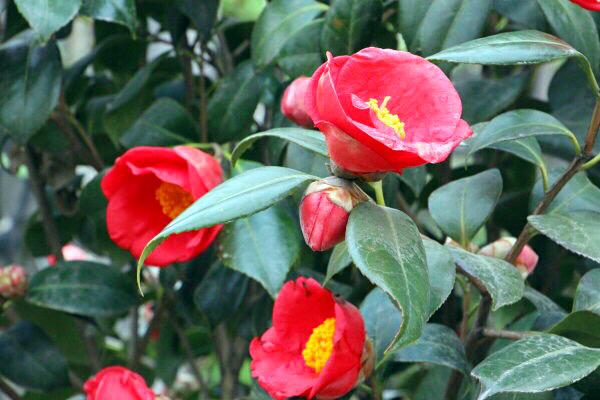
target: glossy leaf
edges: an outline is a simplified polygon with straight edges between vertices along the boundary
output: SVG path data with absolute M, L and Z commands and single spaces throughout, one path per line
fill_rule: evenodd
M 494 0 L 494 9 L 509 19 L 518 26 L 525 28 L 530 28 L 543 30 L 546 24 L 545 21 L 545 17 L 538 5 L 536 0 Z
M 387 294 L 379 288 L 375 288 L 364 299 L 360 307 L 360 311 L 363 316 L 368 336 L 373 343 L 374 348 L 377 360 L 381 360 L 386 350 L 393 342 L 402 324 L 402 315 Z
M 583 276 L 579 282 L 576 292 L 573 307 L 573 311 L 588 310 L 600 315 L 600 269 L 592 269 Z
M 542 334 L 520 340 L 489 356 L 472 371 L 472 375 L 481 381 L 483 389 L 478 399 L 483 400 L 496 393 L 507 392 L 519 392 L 530 393 L 546 391 L 568 385 L 586 376 L 600 366 L 600 350 L 588 348 L 568 339 L 556 335 Z
M 585 172 L 580 172 L 573 176 L 558 194 L 549 207 L 545 214 L 554 213 L 568 213 L 572 211 L 591 211 L 600 212 L 600 188 L 593 184 L 588 177 Z M 530 204 L 531 210 L 537 205 L 543 196 L 543 189 L 540 181 L 534 188 Z M 562 170 L 554 170 L 550 174 L 549 180 L 552 185 L 562 174 Z
M 314 0 L 274 0 L 268 4 L 255 24 L 252 34 L 251 40 L 252 58 L 258 66 L 263 66 L 269 64 L 279 56 L 281 50 L 289 39 L 296 32 L 300 30 L 318 16 L 327 6 Z
M 130 279 L 115 268 L 99 263 L 83 261 L 71 261 L 69 262 L 59 262 L 56 266 L 39 271 L 31 280 L 27 296 L 27 301 L 39 306 L 70 313 L 93 317 L 105 317 L 118 315 L 124 313 L 137 304 L 137 299 Z
M 177 102 L 169 98 L 160 98 L 153 103 L 123 135 L 120 140 L 124 146 L 129 148 L 139 146 L 167 146 L 178 145 L 193 142 L 198 140 L 198 130 L 196 122 L 187 110 Z
M 240 141 L 232 153 L 231 158 L 231 162 L 234 166 L 239 158 L 259 139 L 267 137 L 273 137 L 289 141 L 323 156 L 327 156 L 327 146 L 323 134 L 317 131 L 299 128 L 277 128 L 251 135 Z
M 208 103 L 208 111 L 209 131 L 219 143 L 241 138 L 247 135 L 253 122 L 253 116 L 260 97 L 263 81 L 263 76 L 257 72 L 250 61 L 239 65 L 232 73 L 223 79 Z
M 365 201 L 352 210 L 346 230 L 346 239 L 350 255 L 355 265 L 370 281 L 390 295 L 403 315 L 401 327 L 387 350 L 398 349 L 416 340 L 419 336 L 429 314 L 429 302 L 430 290 L 427 269 L 425 250 L 418 230 L 410 218 L 398 210 L 378 206 Z
M 534 137 L 527 137 L 525 138 L 499 142 L 491 145 L 488 148 L 507 152 L 512 154 L 541 168 L 546 168 L 542 154 L 542 150 L 538 140 Z
M 60 352 L 41 329 L 28 321 L 22 321 L 0 334 L 0 373 L 13 382 L 26 388 L 43 391 L 48 391 L 69 385 L 67 362 Z
M 492 0 L 448 0 L 446 1 L 433 1 L 421 23 L 417 38 L 419 47 L 425 55 L 430 55 L 445 49 L 468 41 L 477 38 L 483 29 L 492 5 Z
M 15 0 L 15 3 L 20 12 L 28 22 L 31 27 L 40 35 L 43 40 L 48 40 L 54 32 L 58 31 L 62 27 L 66 25 L 77 13 L 82 4 L 80 0 L 71 0 L 67 1 L 61 0 Z
M 403 182 L 412 190 L 416 197 L 419 197 L 423 189 L 428 181 L 428 175 L 427 170 L 425 166 L 421 166 L 404 170 L 402 175 L 397 175 L 399 179 Z
M 334 0 L 326 14 L 321 40 L 321 44 L 322 48 L 336 55 L 349 55 L 369 45 L 373 31 L 372 27 L 380 21 L 383 9 L 382 0 Z
M 399 0 L 398 5 L 398 22 L 399 30 L 411 50 L 415 45 L 415 40 L 420 29 L 423 20 L 433 0 Z
M 460 243 L 469 243 L 494 210 L 502 191 L 502 178 L 498 169 L 492 169 L 469 177 L 456 180 L 436 189 L 430 196 L 428 200 L 429 210 L 433 218 L 440 228 L 450 237 Z
M 269 207 L 290 195 L 302 185 L 318 178 L 307 174 L 287 168 L 279 167 L 264 167 L 250 170 L 234 177 L 221 184 L 199 199 L 170 223 L 147 244 L 138 262 L 138 272 L 147 256 L 170 235 L 199 229 L 229 222 L 254 214 Z
M 583 310 L 581 311 L 576 311 L 570 314 L 553 326 L 548 329 L 548 332 L 568 338 L 577 342 L 583 345 L 597 348 L 600 347 L 600 315 L 587 310 Z
M 328 262 L 326 275 L 325 279 L 325 283 L 329 281 L 332 277 L 346 268 L 352 264 L 352 259 L 348 251 L 347 243 L 345 241 L 335 246 L 331 254 Z
M 86 15 L 98 20 L 116 23 L 126 26 L 133 33 L 137 27 L 137 14 L 134 0 L 83 0 L 83 4 L 81 10 L 81 14 Z
M 537 110 L 527 109 L 522 109 L 508 112 L 500 115 L 495 118 L 476 136 L 470 142 L 470 153 L 472 153 L 495 144 L 516 139 L 544 135 L 562 135 L 570 138 L 573 134 L 559 121 L 550 115 Z
M 545 295 L 526 285 L 524 292 L 524 298 L 531 302 L 539 312 L 539 316 L 535 324 L 541 329 L 545 329 L 555 324 L 564 318 L 567 314 L 567 312 Z
M 450 294 L 454 286 L 456 269 L 452 255 L 446 247 L 430 239 L 423 238 L 423 243 L 425 248 L 430 288 L 429 316 L 433 315 L 442 305 L 446 300 Z
M 322 17 L 311 22 L 295 33 L 288 39 L 282 48 L 277 59 L 277 63 L 284 72 L 292 78 L 303 76 L 311 76 L 314 72 L 322 63 L 322 58 L 325 54 L 321 51 L 320 40 L 324 22 Z
M 523 297 L 524 285 L 523 279 L 518 269 L 509 263 L 503 260 L 495 258 L 473 254 L 458 248 L 449 246 L 457 265 L 465 272 L 481 281 L 489 292 L 492 298 L 492 309 L 496 310 L 505 305 L 515 303 Z
M 219 240 L 219 254 L 222 261 L 227 266 L 256 280 L 268 291 L 271 296 L 275 297 L 285 280 L 288 273 L 300 255 L 300 236 L 297 228 L 297 224 L 283 209 L 272 207 L 268 209 L 248 217 L 237 220 L 227 225 Z M 265 251 L 267 246 L 269 250 Z
M 464 347 L 462 342 L 453 330 L 443 325 L 430 323 L 424 327 L 422 336 L 413 344 L 395 353 L 394 354 L 394 360 L 402 362 L 425 362 L 449 367 L 459 371 L 468 376 L 470 368 L 466 356 Z
M 501 65 L 528 64 L 536 64 L 571 57 L 583 57 L 580 53 L 568 44 L 553 36 L 539 31 L 526 30 L 513 32 L 502 33 L 475 40 L 449 48 L 427 58 L 433 61 L 443 61 L 465 63 Z
M 587 57 L 593 69 L 597 73 L 600 66 L 600 41 L 597 28 L 591 13 L 585 10 L 581 7 L 568 0 L 537 0 L 540 7 L 557 36 L 564 40 Z
M 2 91 L 0 98 L 0 133 L 9 135 L 19 143 L 23 144 L 44 125 L 58 102 L 60 92 L 62 68 L 59 52 L 55 42 L 51 41 L 44 45 L 36 45 L 32 32 L 27 31 L 0 45 L 0 87 Z
M 591 259 L 600 263 L 600 213 L 588 211 L 575 211 L 567 214 L 555 213 L 544 215 L 533 215 L 528 217 L 529 223 L 540 232 L 565 248 L 575 253 Z

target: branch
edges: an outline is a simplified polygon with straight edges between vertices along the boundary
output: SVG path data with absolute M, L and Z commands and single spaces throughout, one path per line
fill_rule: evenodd
M 486 337 L 498 339 L 520 340 L 532 335 L 530 332 L 521 332 L 505 330 L 496 330 L 487 328 L 483 328 L 482 334 Z
M 9 399 L 14 400 L 20 400 L 22 399 L 7 382 L 0 378 L 0 391 L 4 393 Z
M 487 289 L 483 283 L 477 278 L 471 275 L 467 272 L 464 270 L 457 264 L 456 267 L 456 271 L 461 274 L 468 278 L 471 284 L 477 288 L 482 295 L 488 295 L 489 297 L 489 293 Z
M 195 358 L 192 347 L 183 329 L 177 320 L 175 316 L 170 316 L 170 319 L 178 337 L 182 345 L 192 372 L 199 386 L 202 396 L 201 398 L 210 399 L 209 395 L 208 390 L 200 371 L 196 365 Z

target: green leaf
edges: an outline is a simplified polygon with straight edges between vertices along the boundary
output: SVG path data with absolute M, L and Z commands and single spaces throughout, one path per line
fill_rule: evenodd
M 386 350 L 393 342 L 402 324 L 402 316 L 398 309 L 387 294 L 379 288 L 375 288 L 367 295 L 360 306 L 360 310 L 364 320 L 368 336 L 373 343 L 376 356 L 376 360 L 382 360 Z
M 483 389 L 477 400 L 483 400 L 494 394 L 504 392 L 515 392 L 532 393 L 546 391 L 568 385 L 586 376 L 600 366 L 600 350 L 584 347 L 573 341 L 556 335 L 542 334 L 520 340 L 489 356 L 472 371 L 472 375 L 481 381 Z
M 332 277 L 346 268 L 352 264 L 352 259 L 348 251 L 347 243 L 344 241 L 334 247 L 328 262 L 326 276 L 324 281 L 325 285 Z
M 323 178 L 331 175 L 331 173 L 327 167 L 329 160 L 328 158 L 320 154 L 308 150 L 301 146 L 294 143 L 289 143 L 285 152 L 284 165 L 287 167 L 298 170 Z
M 323 134 L 317 131 L 299 128 L 277 128 L 263 132 L 257 133 L 247 137 L 238 143 L 231 156 L 231 162 L 234 166 L 239 158 L 258 140 L 265 137 L 274 137 L 289 141 L 301 146 L 316 153 L 327 156 L 327 146 Z
M 491 169 L 478 174 L 451 182 L 435 190 L 428 199 L 428 204 L 431 215 L 442 231 L 461 244 L 468 244 L 483 225 L 494 210 L 502 191 L 502 178 L 498 169 Z
M 63 356 L 40 328 L 27 321 L 22 321 L 0 334 L 0 373 L 7 378 L 18 385 L 30 389 L 44 391 L 48 391 L 69 385 L 67 363 Z
M 260 14 L 266 5 L 266 0 L 222 0 L 220 4 L 224 16 L 231 17 L 241 22 L 255 21 L 260 15 Z
M 404 170 L 402 175 L 396 175 L 399 179 L 407 185 L 413 192 L 416 197 L 419 197 L 423 189 L 428 181 L 428 177 L 427 170 L 425 166 L 419 166 L 421 167 L 409 168 Z
M 221 143 L 241 138 L 247 135 L 253 122 L 253 117 L 263 86 L 264 76 L 256 71 L 251 62 L 244 62 L 222 80 L 208 103 L 208 127 L 215 140 Z
M 592 183 L 585 172 L 579 172 L 570 179 L 552 202 L 546 212 L 546 214 L 561 212 L 565 214 L 574 211 L 591 211 L 600 212 L 600 189 Z M 542 184 L 539 182 L 534 188 L 530 202 L 531 210 L 537 205 L 544 195 Z M 555 170 L 550 173 L 549 180 L 551 184 L 557 181 L 562 174 L 563 170 Z
M 562 135 L 572 139 L 573 135 L 562 123 L 552 116 L 541 111 L 529 109 L 522 109 L 508 112 L 500 115 L 495 118 L 483 128 L 483 130 L 470 141 L 470 154 L 477 151 L 495 144 L 512 140 L 543 135 Z
M 370 281 L 390 295 L 402 313 L 402 324 L 386 351 L 398 349 L 418 339 L 429 313 L 429 301 L 430 291 L 424 246 L 418 230 L 410 218 L 398 210 L 378 206 L 369 202 L 363 202 L 352 210 L 346 230 L 346 239 L 350 255 L 355 265 Z
M 283 210 L 277 207 L 272 207 L 249 217 L 237 220 L 227 225 L 219 237 L 219 254 L 222 261 L 225 265 L 258 281 L 268 292 L 274 298 L 286 279 L 288 273 L 300 255 L 300 238 L 297 227 L 297 223 Z
M 582 256 L 587 257 L 597 262 L 600 262 L 600 213 L 588 211 L 575 211 L 567 214 L 555 213 L 543 215 L 532 215 L 528 217 L 528 221 L 534 228 L 560 245 L 573 252 Z
M 250 170 L 234 177 L 221 184 L 199 199 L 170 223 L 146 245 L 138 262 L 138 276 L 143 262 L 154 249 L 171 235 L 199 229 L 229 222 L 252 215 L 269 207 L 290 195 L 302 185 L 318 178 L 292 169 L 281 167 L 263 167 Z
M 592 269 L 585 274 L 581 279 L 577 288 L 574 300 L 573 311 L 588 310 L 600 315 L 600 269 Z
M 86 15 L 98 20 L 116 23 L 126 26 L 133 34 L 138 25 L 136 9 L 134 0 L 83 0 L 83 5 L 81 9 L 81 14 Z
M 53 267 L 47 268 L 35 274 L 31 280 L 27 296 L 27 301 L 39 306 L 70 313 L 93 317 L 107 317 L 121 314 L 136 306 L 137 302 L 133 287 L 128 277 L 113 267 L 93 262 L 81 261 L 73 261 L 69 262 L 59 262 Z
M 443 49 L 477 38 L 481 33 L 483 29 L 492 5 L 492 0 L 447 0 L 445 1 L 433 1 L 421 23 L 417 38 L 419 47 L 424 55 L 431 55 Z
M 534 137 L 527 137 L 525 138 L 498 142 L 489 146 L 492 149 L 504 151 L 512 154 L 541 168 L 546 168 L 542 154 L 542 150 L 538 140 Z
M 459 371 L 468 376 L 470 368 L 466 356 L 464 347 L 461 341 L 453 330 L 443 325 L 430 323 L 425 325 L 422 336 L 413 344 L 404 348 L 398 352 L 394 353 L 394 360 L 401 362 L 425 362 L 449 367 Z
M 281 50 L 277 59 L 277 63 L 286 74 L 292 78 L 303 76 L 311 76 L 314 72 L 322 63 L 323 54 L 321 50 L 320 41 L 324 20 L 321 18 L 311 22 L 289 37 L 286 43 Z
M 449 48 L 429 57 L 430 61 L 445 61 L 450 62 L 495 65 L 536 64 L 571 57 L 583 57 L 583 55 L 566 43 L 555 37 L 546 33 L 530 30 L 525 31 L 507 32 L 478 39 L 456 46 Z
M 433 0 L 399 0 L 398 5 L 398 22 L 399 30 L 411 50 L 416 45 L 415 41 L 422 22 Z
M 433 315 L 442 305 L 446 300 L 450 294 L 454 286 L 456 269 L 452 255 L 447 248 L 432 240 L 424 237 L 423 242 L 426 254 L 426 257 L 430 287 L 429 316 Z
M 567 312 L 545 295 L 526 285 L 524 292 L 524 298 L 530 301 L 539 312 L 539 317 L 536 323 L 541 329 L 544 329 L 555 324 L 566 316 Z
M 600 347 L 600 315 L 599 315 L 587 310 L 583 310 L 581 311 L 576 311 L 568 315 L 562 320 L 547 330 L 549 331 L 547 332 L 568 338 L 586 346 L 595 347 L 595 348 Z
M 268 65 L 279 56 L 280 52 L 290 38 L 317 17 L 327 6 L 314 0 L 274 0 L 268 4 L 255 24 L 252 34 L 251 43 L 252 59 L 259 66 Z
M 18 143 L 23 144 L 43 126 L 50 116 L 58 101 L 61 85 L 62 68 L 60 56 L 55 41 L 51 41 L 44 45 L 35 44 L 32 31 L 27 31 L 0 45 L 0 87 L 2 91 L 0 98 L 0 133 L 12 136 Z
M 492 298 L 492 308 L 494 311 L 505 305 L 512 304 L 523 298 L 524 288 L 524 282 L 519 271 L 511 264 L 503 260 L 495 258 L 473 254 L 456 247 L 448 246 L 454 257 L 456 264 L 464 271 L 468 274 L 480 280 L 489 292 Z
M 348 55 L 354 53 L 370 44 L 373 31 L 373 26 L 379 23 L 383 10 L 382 0 L 334 0 L 325 17 L 325 24 L 323 28 L 321 40 L 321 47 L 326 50 L 336 55 Z
M 61 0 L 14 0 L 19 11 L 24 17 L 32 28 L 39 34 L 44 41 L 48 40 L 54 32 L 58 31 L 62 27 L 66 25 L 77 13 L 81 5 L 81 0 L 71 0 L 67 1 Z
M 494 5 L 495 10 L 509 19 L 517 25 L 523 28 L 532 28 L 540 30 L 544 30 L 546 25 L 544 15 L 537 4 L 536 0 L 495 0 Z
M 594 71 L 597 73 L 600 66 L 600 41 L 597 28 L 591 13 L 583 9 L 582 7 L 567 0 L 537 0 L 539 5 L 553 29 L 557 35 L 583 54 L 589 61 Z
M 119 140 L 125 147 L 130 148 L 138 146 L 169 146 L 188 143 L 198 140 L 198 129 L 195 120 L 185 108 L 175 101 L 169 98 L 160 98 L 151 105 L 123 135 Z
M 219 4 L 219 0 L 176 0 L 176 4 L 180 11 L 191 19 L 196 29 L 202 36 L 204 41 L 207 41 L 210 37 L 213 27 L 216 21 Z

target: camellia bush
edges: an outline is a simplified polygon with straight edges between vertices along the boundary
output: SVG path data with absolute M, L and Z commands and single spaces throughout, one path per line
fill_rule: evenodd
M 600 91 L 600 1 L 587 0 L 1 0 L 0 5 L 0 91 L 1 185 L 0 256 L 0 398 L 36 400 L 270 399 L 561 400 L 599 399 L 600 387 Z

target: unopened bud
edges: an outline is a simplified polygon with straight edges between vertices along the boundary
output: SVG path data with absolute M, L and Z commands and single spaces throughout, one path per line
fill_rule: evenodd
M 0 269 L 0 296 L 7 298 L 15 298 L 24 296 L 28 285 L 27 278 L 27 273 L 23 267 L 15 265 L 11 265 Z
M 487 245 L 480 250 L 478 254 L 502 259 L 506 258 L 516 241 L 516 238 L 512 237 L 505 237 L 500 239 L 499 239 L 492 243 Z M 531 274 L 537 265 L 539 257 L 530 246 L 526 245 L 521 252 L 513 264 L 521 271 L 521 273 L 524 278 Z
M 310 78 L 302 76 L 293 81 L 286 89 L 281 100 L 281 110 L 284 116 L 299 125 L 308 128 L 312 128 L 314 125 L 306 110 L 304 99 L 310 82 Z
M 376 358 L 374 349 L 373 344 L 369 337 L 366 337 L 361 358 L 361 368 L 357 382 L 357 386 L 369 378 L 372 373 L 374 369 Z
M 354 183 L 335 177 L 330 177 L 310 184 L 300 205 L 300 221 L 304 238 L 308 246 L 315 251 L 326 251 L 344 240 L 347 222 L 351 211 L 356 204 L 368 198 Z

